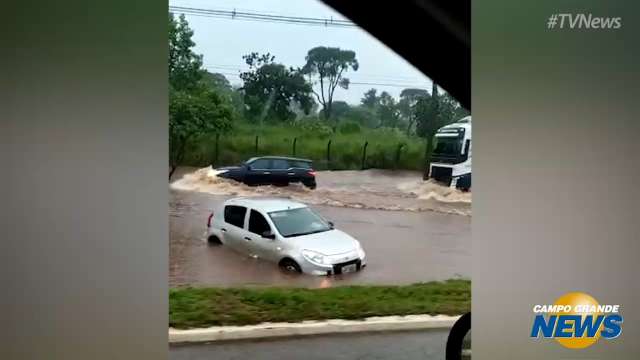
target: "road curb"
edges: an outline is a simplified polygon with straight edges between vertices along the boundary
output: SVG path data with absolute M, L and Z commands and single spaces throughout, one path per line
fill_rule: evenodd
M 335 319 L 320 321 L 306 321 L 299 323 L 264 323 L 256 325 L 240 326 L 217 326 L 208 328 L 190 329 L 185 330 L 169 328 L 169 344 L 254 339 L 326 334 L 389 331 L 413 330 L 434 329 L 450 329 L 460 316 L 430 315 L 410 315 L 403 316 L 370 317 L 363 320 L 349 320 Z

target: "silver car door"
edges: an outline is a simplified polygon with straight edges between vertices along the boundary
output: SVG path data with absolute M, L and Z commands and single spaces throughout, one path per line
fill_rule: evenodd
M 275 261 L 279 260 L 279 253 L 277 244 L 277 240 L 263 237 L 264 231 L 273 231 L 270 226 L 264 215 L 255 209 L 251 209 L 249 212 L 248 229 L 247 234 L 251 240 L 251 244 L 250 245 L 256 255 L 266 260 Z
M 246 233 L 244 229 L 247 215 L 247 208 L 242 206 L 234 205 L 226 205 L 224 209 L 224 220 L 221 226 L 221 231 L 223 235 L 225 244 L 237 251 L 246 254 L 250 252 L 247 246 L 247 242 L 244 238 Z

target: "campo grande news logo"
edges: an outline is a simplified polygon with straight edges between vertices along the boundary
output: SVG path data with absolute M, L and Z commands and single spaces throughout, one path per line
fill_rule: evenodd
M 620 313 L 621 305 L 600 305 L 595 298 L 585 293 L 579 292 L 570 292 L 557 299 L 553 305 L 534 305 L 533 310 L 535 315 L 531 331 L 530 338 L 537 338 L 554 339 L 567 348 L 578 349 L 587 348 L 602 338 L 609 340 L 617 338 L 622 332 L 623 317 Z

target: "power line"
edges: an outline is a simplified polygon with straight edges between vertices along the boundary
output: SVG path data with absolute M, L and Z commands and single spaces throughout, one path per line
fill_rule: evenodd
M 255 21 L 275 23 L 281 23 L 301 25 L 346 28 L 357 28 L 356 24 L 350 21 L 330 18 L 320 18 L 276 15 L 265 13 L 246 11 L 211 9 L 175 6 L 169 6 L 169 11 L 188 15 L 227 19 L 236 19 L 250 21 Z
M 360 85 L 377 86 L 398 87 L 405 88 L 418 89 L 422 89 L 427 90 L 429 89 L 419 87 L 422 85 L 401 84 L 376 83 L 366 82 L 354 82 L 350 81 L 348 85 Z
M 268 10 L 262 9 L 251 9 L 235 6 L 218 6 L 216 10 L 221 10 L 253 12 L 257 12 L 266 14 L 271 15 L 286 16 L 290 16 L 299 18 L 302 17 L 306 17 L 296 14 L 284 13 L 277 11 Z M 200 8 L 203 3 L 207 5 L 211 4 L 211 0 L 171 0 L 170 3 L 183 2 L 187 3 L 182 7 Z M 227 4 L 233 3 L 237 4 L 239 2 L 236 0 L 215 0 L 215 4 L 223 4 L 227 1 Z M 200 4 L 198 5 L 193 5 L 194 1 Z M 325 17 L 331 18 L 331 15 L 325 15 Z M 180 5 L 169 5 L 174 6 L 180 7 Z M 313 17 L 312 15 L 307 17 Z
M 350 81 L 348 85 L 356 85 L 379 86 L 389 87 L 410 88 L 419 89 L 430 90 L 421 86 L 423 85 L 411 84 L 402 84 L 384 83 L 364 82 Z M 232 76 L 239 77 L 240 73 L 220 72 L 216 72 L 226 76 Z M 210 67 L 205 67 L 208 69 Z
M 370 75 L 361 74 L 365 77 L 363 77 L 356 75 L 355 78 L 349 76 L 349 80 L 355 80 L 351 83 L 365 84 L 365 86 L 369 82 L 389 82 L 394 83 L 398 86 L 403 86 L 410 87 L 416 84 L 415 78 L 403 77 L 395 77 L 380 75 Z M 234 70 L 240 72 L 249 71 L 249 67 L 244 67 L 244 68 L 232 65 L 206 64 L 204 66 L 208 69 L 219 69 L 225 71 Z
M 385 82 L 406 83 L 410 84 L 416 81 L 416 77 L 401 77 L 382 75 L 371 74 L 357 73 L 356 78 L 357 79 L 365 81 L 372 81 L 376 82 L 380 81 Z M 235 65 L 209 64 L 205 64 L 205 67 L 215 69 L 240 71 L 241 72 L 249 70 L 249 67 L 240 65 L 240 67 Z
M 236 17 L 266 18 L 270 20 L 275 19 L 289 21 L 298 21 L 298 20 L 318 23 L 324 25 L 324 23 L 341 25 L 356 26 L 353 22 L 346 20 L 308 17 L 294 16 L 280 15 L 264 12 L 258 12 L 249 10 L 245 11 L 230 10 L 214 9 L 209 9 L 188 7 L 170 6 L 170 10 L 187 11 L 216 15 L 224 15 Z

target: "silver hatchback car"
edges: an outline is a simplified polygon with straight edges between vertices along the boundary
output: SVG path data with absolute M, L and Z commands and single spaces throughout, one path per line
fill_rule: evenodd
M 319 275 L 331 275 L 358 271 L 366 266 L 365 253 L 359 241 L 347 234 L 334 228 L 333 223 L 326 220 L 304 204 L 285 199 L 275 198 L 235 198 L 226 201 L 209 216 L 207 223 L 207 237 L 209 242 L 223 244 L 243 254 L 277 263 L 280 267 L 288 271 Z

